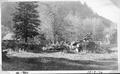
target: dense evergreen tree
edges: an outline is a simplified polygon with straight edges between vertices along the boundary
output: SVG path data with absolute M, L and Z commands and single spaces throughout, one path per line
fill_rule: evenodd
M 16 35 L 16 39 L 23 39 L 27 44 L 28 38 L 32 38 L 37 35 L 39 34 L 37 30 L 38 26 L 39 24 L 40 26 L 40 20 L 37 18 L 39 18 L 39 14 L 36 8 L 38 7 L 37 3 L 35 2 L 19 2 L 18 5 L 17 9 L 16 7 L 16 11 L 13 15 L 14 27 L 14 32 Z

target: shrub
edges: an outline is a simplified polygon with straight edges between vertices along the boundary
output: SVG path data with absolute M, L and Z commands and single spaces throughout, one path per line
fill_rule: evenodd
M 6 49 L 10 48 L 14 50 L 17 45 L 16 46 L 16 41 L 14 40 L 3 40 L 2 43 L 2 49 Z
M 87 48 L 88 50 L 93 52 L 94 51 L 96 50 L 96 46 L 95 42 L 88 42 Z

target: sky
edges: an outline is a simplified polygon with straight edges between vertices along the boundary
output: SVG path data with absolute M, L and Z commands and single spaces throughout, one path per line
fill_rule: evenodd
M 119 3 L 120 5 L 120 0 L 79 0 L 83 3 L 86 3 L 93 11 L 99 15 L 104 17 L 108 19 L 117 24 L 120 24 L 120 7 Z

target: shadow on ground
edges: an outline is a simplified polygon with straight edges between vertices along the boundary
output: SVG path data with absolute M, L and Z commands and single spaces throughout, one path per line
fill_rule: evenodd
M 12 58 L 7 58 L 2 60 L 2 69 L 6 71 L 7 69 L 7 71 L 20 70 L 115 70 L 117 69 L 117 65 L 116 62 L 110 62 L 112 61 L 104 62 L 95 61 L 85 60 L 70 60 L 62 58 L 45 57 L 33 58 L 25 58 L 11 57 Z

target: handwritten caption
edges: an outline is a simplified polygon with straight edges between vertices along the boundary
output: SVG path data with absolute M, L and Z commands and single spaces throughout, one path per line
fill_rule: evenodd
M 27 74 L 29 73 L 24 71 L 22 72 L 16 72 L 16 74 Z
M 104 74 L 102 73 L 104 72 L 100 71 L 91 70 L 86 73 L 88 74 Z

